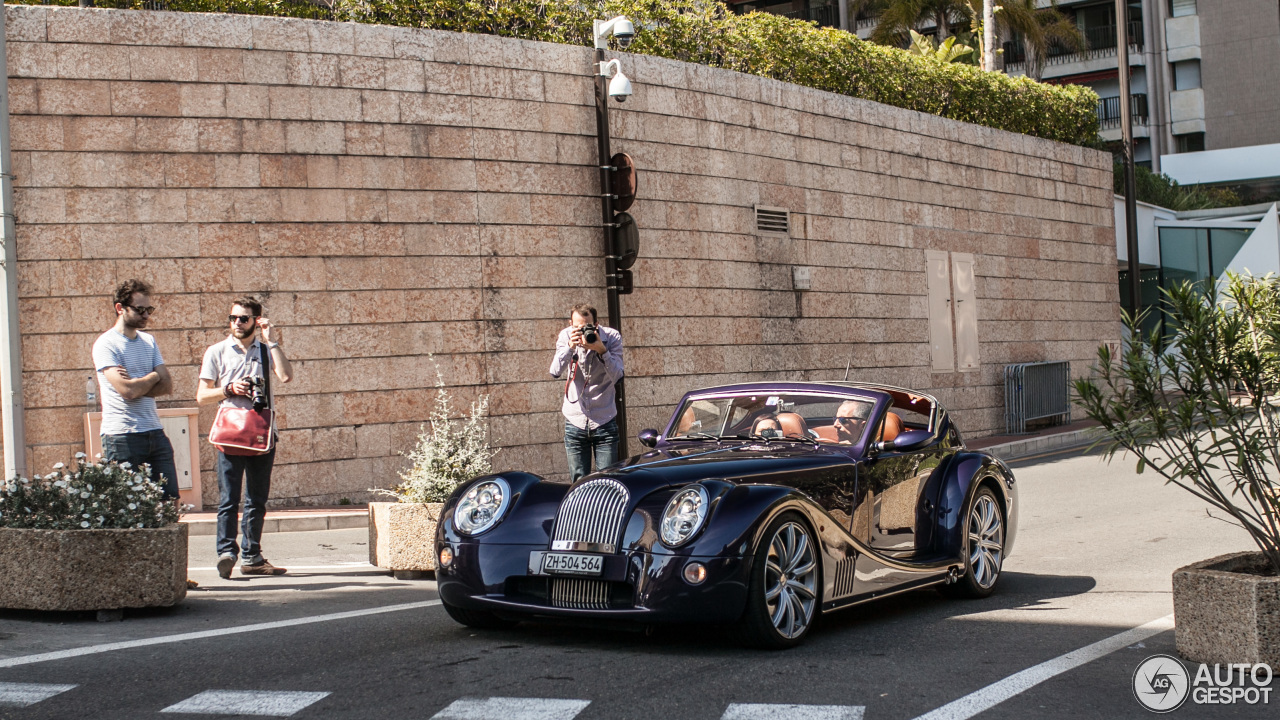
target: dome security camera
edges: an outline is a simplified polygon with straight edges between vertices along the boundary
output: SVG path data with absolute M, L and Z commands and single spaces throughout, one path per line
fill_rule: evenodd
M 632 86 L 630 81 L 619 69 L 609 82 L 609 96 L 620 102 L 624 102 L 627 98 L 633 94 Z
M 636 33 L 634 25 L 630 20 L 624 17 L 620 17 L 614 21 L 613 33 L 618 42 L 621 49 L 626 50 L 635 38 Z

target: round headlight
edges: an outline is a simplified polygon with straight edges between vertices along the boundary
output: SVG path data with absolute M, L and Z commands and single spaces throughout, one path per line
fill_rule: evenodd
M 510 490 L 508 484 L 500 477 L 476 483 L 465 492 L 459 500 L 454 510 L 454 524 L 458 531 L 467 535 L 473 535 L 486 531 L 500 520 L 509 502 Z
M 707 516 L 709 497 L 707 491 L 700 485 L 690 485 L 677 492 L 666 506 L 661 524 L 661 538 L 665 545 L 675 547 L 685 543 L 697 533 Z

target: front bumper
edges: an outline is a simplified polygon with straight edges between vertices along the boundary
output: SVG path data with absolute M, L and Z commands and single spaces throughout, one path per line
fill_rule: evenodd
M 530 553 L 547 549 L 541 545 L 499 545 L 475 543 L 450 543 L 455 558 L 450 567 L 436 569 L 440 599 L 451 605 L 516 617 L 544 617 L 634 621 L 644 623 L 706 622 L 723 623 L 738 620 L 745 607 L 751 558 L 679 556 L 638 551 L 604 556 L 602 575 L 590 578 L 532 575 L 529 569 Z M 592 597 L 605 599 L 586 608 L 556 597 L 551 584 L 563 580 L 596 583 Z M 707 567 L 707 579 L 693 586 L 682 577 L 685 565 L 696 560 Z

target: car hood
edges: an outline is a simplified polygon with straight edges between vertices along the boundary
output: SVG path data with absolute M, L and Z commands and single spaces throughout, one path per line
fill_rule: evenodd
M 844 452 L 820 445 L 779 443 L 704 443 L 663 447 L 635 456 L 579 481 L 602 477 L 614 478 L 628 487 L 634 499 L 664 488 L 681 486 L 707 479 L 717 479 L 735 483 L 752 483 L 769 482 L 771 477 L 782 479 L 793 473 L 807 471 L 839 465 L 849 465 L 852 461 Z

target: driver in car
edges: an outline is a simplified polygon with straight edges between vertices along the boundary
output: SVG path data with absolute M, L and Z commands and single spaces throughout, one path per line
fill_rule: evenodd
M 833 422 L 836 433 L 836 440 L 819 439 L 820 442 L 844 444 L 851 444 L 861 437 L 872 406 L 868 403 L 849 400 L 844 402 L 837 410 Z

